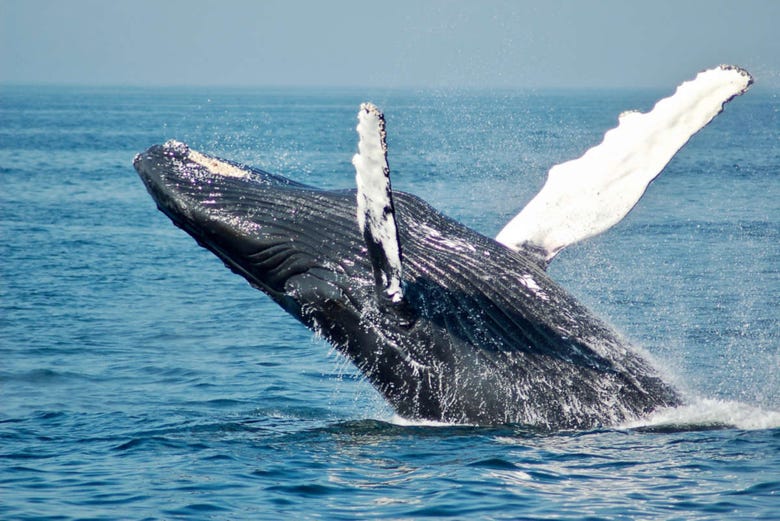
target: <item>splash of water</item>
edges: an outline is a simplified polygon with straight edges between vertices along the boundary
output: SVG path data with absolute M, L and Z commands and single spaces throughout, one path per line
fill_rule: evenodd
M 662 409 L 644 418 L 618 426 L 625 429 L 652 428 L 699 429 L 715 427 L 734 428 L 745 430 L 758 430 L 780 428 L 780 412 L 753 406 L 742 402 L 702 398 L 696 398 L 689 404 L 673 408 Z

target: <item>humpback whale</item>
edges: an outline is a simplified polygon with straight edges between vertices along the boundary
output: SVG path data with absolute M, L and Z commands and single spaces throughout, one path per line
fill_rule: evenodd
M 242 277 L 347 356 L 402 418 L 463 424 L 522 424 L 547 429 L 587 429 L 634 420 L 660 408 L 681 405 L 685 399 L 644 355 L 547 276 L 546 267 L 563 248 L 608 229 L 627 214 L 678 149 L 722 110 L 726 102 L 747 90 L 753 79 L 739 67 L 722 66 L 699 73 L 646 113 L 624 113 L 602 142 L 577 159 L 552 168 L 541 191 L 493 240 L 440 213 L 417 196 L 391 189 L 385 118 L 374 104 L 362 104 L 358 113 L 358 152 L 353 159 L 358 189 L 324 190 L 195 150 L 177 140 L 154 146 L 136 156 L 133 164 L 160 211 Z

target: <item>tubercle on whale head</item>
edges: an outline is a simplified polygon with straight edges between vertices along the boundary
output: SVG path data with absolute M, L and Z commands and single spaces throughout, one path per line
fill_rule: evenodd
M 167 153 L 171 154 L 173 153 L 177 153 L 181 155 L 187 155 L 189 152 L 189 147 L 186 143 L 173 139 L 164 142 L 163 147 Z

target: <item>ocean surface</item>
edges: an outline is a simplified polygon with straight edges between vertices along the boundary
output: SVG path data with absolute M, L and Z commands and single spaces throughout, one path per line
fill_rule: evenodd
M 578 156 L 601 139 L 624 109 L 649 110 L 656 99 L 674 91 L 484 91 L 272 90 L 181 88 L 0 87 L 0 519 L 620 519 L 780 519 L 780 93 L 755 89 L 735 101 L 677 155 L 630 216 L 607 233 L 562 253 L 549 268 L 553 278 L 653 357 L 685 392 L 690 404 L 632 424 L 585 432 L 542 432 L 520 425 L 481 427 L 410 424 L 398 418 L 349 363 L 158 213 L 131 165 L 134 154 L 173 137 L 198 149 L 322 187 L 353 187 L 357 105 L 368 98 L 385 110 L 394 188 L 418 194 L 447 214 L 492 237 L 539 190 L 551 165 Z

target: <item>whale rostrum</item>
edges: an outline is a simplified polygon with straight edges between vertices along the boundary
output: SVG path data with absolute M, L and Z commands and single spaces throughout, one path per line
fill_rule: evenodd
M 156 145 L 135 157 L 134 166 L 161 211 L 233 270 L 346 355 L 402 418 L 477 425 L 515 423 L 550 429 L 585 429 L 631 421 L 660 408 L 679 405 L 685 400 L 644 355 L 547 276 L 546 265 L 562 248 L 608 229 L 628 213 L 675 152 L 752 81 L 748 73 L 736 67 L 723 66 L 701 73 L 647 113 L 622 115 L 619 126 L 579 159 L 553 167 L 543 191 L 493 240 L 443 215 L 420 198 L 391 189 L 385 118 L 375 105 L 364 103 L 358 112 L 358 152 L 353 158 L 358 190 L 321 190 L 273 174 L 196 151 L 177 141 Z

